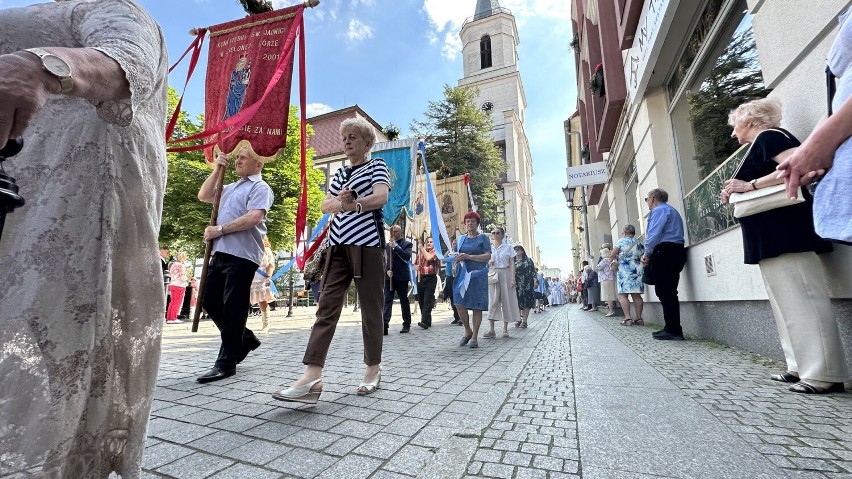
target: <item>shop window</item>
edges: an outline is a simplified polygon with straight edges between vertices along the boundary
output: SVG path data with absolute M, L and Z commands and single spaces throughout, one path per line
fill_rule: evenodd
M 488 68 L 492 66 L 492 58 L 491 41 L 490 36 L 486 35 L 481 38 L 480 43 L 481 69 Z
M 764 97 L 769 93 L 764 84 L 752 28 L 752 17 L 748 12 L 745 0 L 740 0 L 729 9 L 730 15 L 720 19 L 720 1 L 712 0 L 708 4 L 667 86 L 668 91 L 673 98 L 670 114 L 676 140 L 684 191 L 689 192 L 741 146 L 731 136 L 731 129 L 726 122 L 729 112 L 741 104 L 751 100 Z M 715 22 L 725 22 L 715 29 Z
M 642 213 L 639 208 L 637 201 L 639 194 L 637 186 L 637 172 L 635 160 L 632 160 L 629 169 L 623 177 L 624 191 L 623 199 L 626 201 L 627 221 L 625 224 L 620 224 L 618 233 L 620 234 L 626 224 L 632 224 L 639 232 L 641 229 L 641 223 Z

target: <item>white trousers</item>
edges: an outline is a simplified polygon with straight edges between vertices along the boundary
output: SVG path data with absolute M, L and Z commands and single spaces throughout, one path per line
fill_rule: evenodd
M 760 261 L 759 265 L 774 314 L 788 370 L 792 372 L 797 372 L 800 378 L 836 383 L 846 381 L 848 377 L 843 347 L 831 305 L 824 270 L 816 254 L 812 252 L 800 253 L 791 253 Z
M 498 272 L 498 283 L 488 284 L 489 297 L 488 320 L 495 321 L 516 322 L 521 320 L 517 296 L 517 291 L 515 286 L 511 286 L 511 282 L 515 280 L 510 268 L 493 268 L 493 270 Z

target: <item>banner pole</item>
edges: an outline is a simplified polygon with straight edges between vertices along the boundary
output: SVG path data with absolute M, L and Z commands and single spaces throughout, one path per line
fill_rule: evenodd
M 197 302 L 193 317 L 192 331 L 197 333 L 201 314 L 203 307 L 209 261 L 212 254 L 212 248 L 213 240 L 205 241 L 205 253 L 202 266 L 201 276 L 199 282 L 197 296 Z M 220 203 L 226 169 L 220 166 L 216 167 L 220 171 L 214 198 L 210 222 L 211 227 L 217 224 Z

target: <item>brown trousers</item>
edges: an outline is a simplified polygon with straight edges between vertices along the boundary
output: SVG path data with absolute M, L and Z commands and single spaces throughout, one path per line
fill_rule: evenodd
M 317 307 L 316 320 L 311 333 L 303 360 L 303 364 L 324 367 L 326 358 L 344 303 L 347 289 L 354 278 L 360 304 L 364 347 L 364 363 L 369 366 L 381 364 L 382 347 L 384 330 L 383 316 L 384 296 L 383 291 L 385 263 L 384 248 L 347 245 L 330 246 L 324 271 L 320 301 Z

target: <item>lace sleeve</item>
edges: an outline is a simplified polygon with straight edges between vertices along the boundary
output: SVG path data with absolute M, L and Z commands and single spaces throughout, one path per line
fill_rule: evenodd
M 156 86 L 166 74 L 165 66 L 167 62 L 162 33 L 156 22 L 135 3 L 129 0 L 102 0 L 97 2 L 82 3 L 75 8 L 72 23 L 81 45 L 100 51 L 114 60 L 120 65 L 130 86 L 131 98 L 119 100 L 101 101 L 93 101 L 100 118 L 109 123 L 128 126 L 141 105 L 145 104 L 157 90 Z

